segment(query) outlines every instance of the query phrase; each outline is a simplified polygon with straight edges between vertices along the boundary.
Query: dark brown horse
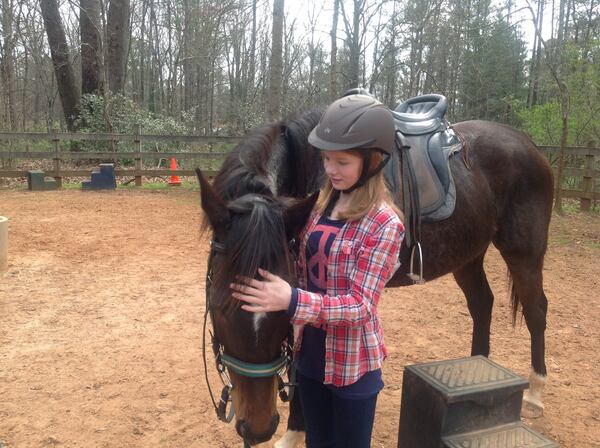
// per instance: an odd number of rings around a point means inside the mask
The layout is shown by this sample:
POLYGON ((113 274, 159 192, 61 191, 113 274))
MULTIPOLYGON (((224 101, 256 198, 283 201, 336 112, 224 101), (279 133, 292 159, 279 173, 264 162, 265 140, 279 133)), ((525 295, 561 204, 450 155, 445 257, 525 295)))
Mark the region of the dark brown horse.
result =
MULTIPOLYGON (((553 180, 550 166, 531 140, 523 133, 505 125, 482 121, 456 123, 452 128, 463 137, 466 157, 450 159, 450 167, 456 186, 456 209, 450 217, 440 222, 422 224, 421 232, 424 260, 424 277, 427 281, 452 272, 465 295, 473 323, 471 355, 488 355, 493 295, 484 272, 483 261, 490 242, 496 246, 507 264, 512 283, 511 293, 514 318, 520 305, 531 336, 531 389, 525 401, 531 413, 540 413, 543 407, 541 399, 546 373, 544 350, 547 302, 542 283, 542 270, 547 241, 552 202, 553 180)), ((285 236, 272 231, 241 238, 233 234, 242 232, 248 221, 237 227, 227 220, 238 219, 226 205, 250 192, 272 198, 294 197, 303 198, 318 189, 322 173, 320 156, 307 142, 307 136, 321 115, 313 112, 287 123, 273 123, 257 130, 234 150, 215 179, 214 187, 202 182, 202 205, 217 240, 237 238, 242 247, 252 252, 262 244, 270 244, 266 258, 288 253, 288 238, 298 231, 304 222, 294 221, 305 214, 313 200, 296 206, 286 219, 285 207, 274 199, 265 209, 280 210, 277 220, 286 228, 285 236)), ((262 329, 253 334, 250 313, 243 313, 236 304, 234 314, 229 317, 218 317, 214 324, 232 335, 224 346, 243 360, 254 362, 268 362, 274 359, 286 332, 286 319, 278 313, 265 317, 262 329), (264 347, 259 356, 257 346, 264 347)), ((254 381, 233 375, 234 389, 238 387, 236 410, 238 414, 238 433, 249 440, 266 439, 275 428, 264 423, 276 415, 273 380, 265 386, 265 380, 254 381), (248 413, 251 406, 257 416, 255 420, 248 413)), ((256 275, 256 270, 238 271, 223 258, 222 274, 226 278, 218 292, 222 301, 231 301, 227 283, 235 274, 256 275)), ((404 246, 401 250, 401 267, 388 283, 389 287, 409 285, 413 282, 408 279, 409 251, 404 246)), ((273 267, 275 273, 289 275, 289 270, 273 267)), ((264 206, 252 200, 248 210, 264 206)), ((268 269, 274 264, 263 264, 268 269)))

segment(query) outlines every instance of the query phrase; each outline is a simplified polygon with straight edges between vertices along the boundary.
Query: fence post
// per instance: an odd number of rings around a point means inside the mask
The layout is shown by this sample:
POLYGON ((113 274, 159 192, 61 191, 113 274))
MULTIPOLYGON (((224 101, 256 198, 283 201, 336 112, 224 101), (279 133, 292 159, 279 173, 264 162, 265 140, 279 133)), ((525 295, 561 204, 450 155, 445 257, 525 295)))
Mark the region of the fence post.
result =
MULTIPOLYGON (((583 192, 580 198, 580 211, 589 211, 591 208, 592 199, 594 190, 594 180, 593 176, 594 160, 594 154, 590 151, 585 156, 585 161, 582 188, 583 192)), ((594 146, 594 142, 590 142, 587 147, 591 148, 594 146)))
POLYGON ((138 174, 142 171, 142 154, 141 156, 142 149, 142 144, 140 136, 141 134, 141 125, 137 123, 134 127, 134 136, 135 134, 134 142, 134 146, 136 151, 135 158, 135 168, 136 172, 135 179, 135 185, 141 188, 142 184, 142 176, 138 174))
POLYGON ((54 177, 58 188, 62 188, 62 177, 60 171, 60 165, 61 165, 59 140, 57 134, 57 129, 53 129, 52 141, 54 149, 53 168, 55 176, 54 177))

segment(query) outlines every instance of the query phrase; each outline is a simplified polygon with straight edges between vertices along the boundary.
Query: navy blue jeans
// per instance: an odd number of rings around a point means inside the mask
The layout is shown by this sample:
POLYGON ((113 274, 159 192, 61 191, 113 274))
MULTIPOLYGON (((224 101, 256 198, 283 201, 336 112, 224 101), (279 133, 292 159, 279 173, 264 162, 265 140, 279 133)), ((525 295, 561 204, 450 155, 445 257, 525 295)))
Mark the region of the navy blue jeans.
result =
POLYGON ((364 399, 348 399, 337 396, 334 392, 322 383, 302 375, 298 372, 299 389, 306 429, 306 448, 366 448, 370 447, 377 398, 377 394, 364 399))

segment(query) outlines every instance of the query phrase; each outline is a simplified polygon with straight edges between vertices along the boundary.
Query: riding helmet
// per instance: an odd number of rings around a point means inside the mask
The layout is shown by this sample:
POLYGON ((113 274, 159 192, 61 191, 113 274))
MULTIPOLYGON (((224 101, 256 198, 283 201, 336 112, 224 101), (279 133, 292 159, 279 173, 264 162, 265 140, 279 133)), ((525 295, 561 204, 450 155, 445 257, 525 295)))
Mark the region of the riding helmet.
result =
POLYGON ((343 97, 335 101, 326 109, 319 122, 310 134, 308 140, 311 145, 321 150, 377 149, 390 156, 394 148, 395 128, 393 116, 388 108, 371 96, 360 94, 343 97))

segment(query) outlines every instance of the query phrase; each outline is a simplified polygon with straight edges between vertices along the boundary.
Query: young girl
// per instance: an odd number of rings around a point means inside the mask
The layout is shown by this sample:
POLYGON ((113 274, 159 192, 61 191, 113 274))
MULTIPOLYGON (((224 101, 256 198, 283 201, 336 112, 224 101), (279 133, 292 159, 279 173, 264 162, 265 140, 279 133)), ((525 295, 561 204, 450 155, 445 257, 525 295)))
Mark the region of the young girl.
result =
POLYGON ((306 447, 364 448, 370 445, 377 395, 382 388, 381 367, 386 354, 377 308, 381 292, 395 270, 404 229, 385 183, 381 170, 394 150, 394 124, 392 115, 386 107, 369 96, 351 95, 340 99, 330 105, 309 137, 309 142, 321 151, 327 182, 301 236, 300 255, 298 263, 299 288, 292 288, 286 281, 264 270, 258 270, 263 280, 243 279, 242 283, 232 285, 233 296, 245 302, 243 309, 252 312, 287 311, 293 324, 302 326, 295 345, 298 383, 306 426, 306 447))

